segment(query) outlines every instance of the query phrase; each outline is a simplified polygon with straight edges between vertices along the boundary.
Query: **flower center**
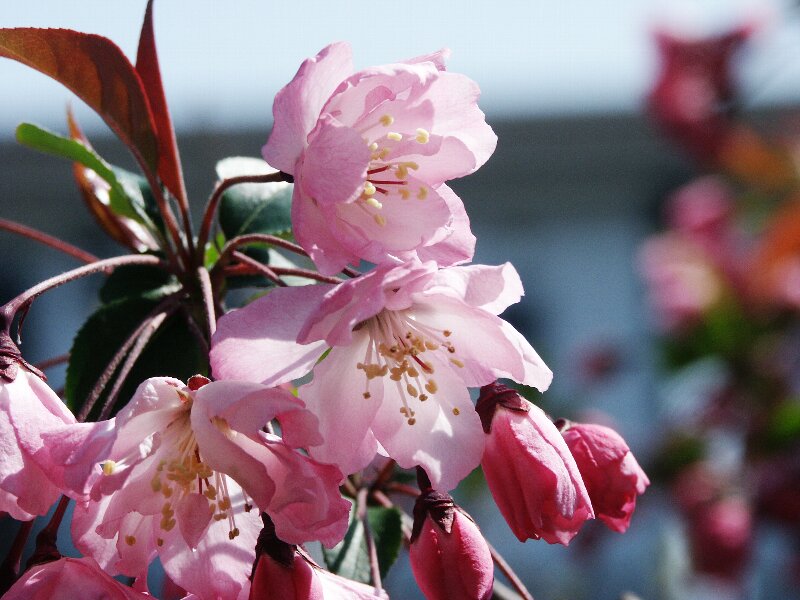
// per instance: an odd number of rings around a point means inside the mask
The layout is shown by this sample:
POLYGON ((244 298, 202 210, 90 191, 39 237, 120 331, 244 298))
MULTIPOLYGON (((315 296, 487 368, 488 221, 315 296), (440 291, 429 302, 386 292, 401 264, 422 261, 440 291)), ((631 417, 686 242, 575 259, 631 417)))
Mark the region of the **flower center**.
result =
MULTIPOLYGON (((388 377, 397 387, 402 404, 400 410, 410 426, 416 424, 415 411, 411 406, 415 401, 424 402, 437 394, 438 386, 433 376, 435 372, 435 362, 444 360, 459 368, 463 368, 464 364, 457 356, 457 350, 449 340, 452 332, 446 329, 441 330, 422 324, 410 312, 385 310, 362 324, 369 335, 364 361, 357 363, 356 368, 363 371, 365 376, 365 390, 362 395, 366 399, 371 398, 370 386, 372 379, 388 377)), ((458 409, 453 409, 454 414, 458 415, 458 409)))
MULTIPOLYGON (((190 424, 191 394, 184 390, 176 390, 188 409, 166 426, 159 453, 164 457, 155 466, 150 485, 153 492, 165 498, 161 508, 160 528, 167 533, 176 525, 174 506, 186 495, 196 492, 206 498, 210 515, 214 521, 227 520, 229 527, 228 538, 232 540, 240 534, 235 518, 228 486, 228 477, 210 468, 202 459, 195 436, 190 424)), ((101 464, 104 475, 111 475, 140 457, 138 448, 129 456, 118 461, 108 460, 101 464)), ((215 424, 227 435, 231 430, 224 420, 216 419, 215 424)), ((244 510, 248 513, 253 507, 245 494, 244 510)), ((126 536, 125 540, 128 545, 133 545, 137 542, 135 536, 126 536)), ((159 546, 163 545, 163 539, 159 537, 156 541, 159 546)))
MULTIPOLYGON (((364 139, 371 152, 370 162, 362 193, 356 202, 359 207, 370 215, 379 226, 386 226, 386 218, 381 212, 383 201, 397 195, 403 200, 409 200, 412 196, 421 201, 425 200, 428 194, 428 188, 422 184, 413 189, 408 180, 409 172, 418 170, 419 166, 416 162, 391 160, 390 156, 395 145, 404 139, 403 134, 393 131, 388 131, 371 140, 364 139)), ((425 129, 417 128, 413 139, 419 144, 427 144, 431 134, 425 129)), ((394 122, 394 118, 387 113, 380 117, 378 131, 387 130, 394 122)), ((373 129, 377 124, 370 124, 367 129, 373 129)))

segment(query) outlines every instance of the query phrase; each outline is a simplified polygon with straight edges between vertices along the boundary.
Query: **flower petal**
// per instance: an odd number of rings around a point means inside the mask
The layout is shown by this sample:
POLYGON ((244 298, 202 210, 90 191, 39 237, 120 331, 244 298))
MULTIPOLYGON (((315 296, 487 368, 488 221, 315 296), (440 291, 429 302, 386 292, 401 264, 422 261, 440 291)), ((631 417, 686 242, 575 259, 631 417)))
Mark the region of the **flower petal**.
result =
POLYGON ((260 382, 266 385, 276 385, 300 377, 308 372, 327 346, 324 342, 314 342, 301 345, 296 342, 298 334, 305 320, 317 310, 323 297, 333 286, 323 284, 276 289, 243 308, 226 314, 219 320, 217 330, 212 340, 210 358, 213 374, 218 379, 235 379, 260 382))
POLYGON ((329 45, 313 58, 304 61, 292 81, 276 94, 273 107, 274 125, 268 141, 262 150, 263 158, 273 166, 287 173, 294 173, 295 163, 306 143, 307 136, 313 129, 319 117, 322 107, 336 88, 352 71, 352 53, 349 44, 340 42, 329 45))
POLYGON ((447 203, 452 218, 445 227, 440 227, 426 245, 417 249, 417 256, 422 261, 435 261, 439 266, 444 267, 470 261, 473 257, 475 249, 476 239, 470 228, 470 222, 462 201, 447 185, 443 184, 436 188, 436 192, 447 203))
POLYGON ((524 293, 519 275, 509 262, 499 266, 473 265, 455 267, 438 271, 424 291, 424 295, 444 294, 458 298, 469 305, 497 315, 504 311, 507 307, 518 302, 524 293))

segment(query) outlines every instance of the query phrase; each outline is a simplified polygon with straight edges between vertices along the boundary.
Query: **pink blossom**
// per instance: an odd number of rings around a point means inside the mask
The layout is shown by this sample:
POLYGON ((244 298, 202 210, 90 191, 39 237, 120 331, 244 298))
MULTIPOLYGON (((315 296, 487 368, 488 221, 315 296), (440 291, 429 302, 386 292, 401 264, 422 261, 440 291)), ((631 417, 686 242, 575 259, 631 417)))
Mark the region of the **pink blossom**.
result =
POLYGON ((740 579, 751 554, 753 542, 753 521, 750 507, 743 499, 734 497, 720 499, 697 508, 690 517, 689 538, 694 566, 698 571, 712 574, 732 580, 740 579))
POLYGON ((487 543, 472 519, 453 505, 453 501, 448 495, 429 490, 420 496, 415 506, 414 532, 409 549, 409 558, 415 579, 427 600, 447 600, 453 598, 468 600, 486 600, 492 596, 494 578, 492 557, 487 543))
POLYGON ((587 489, 596 517, 600 519, 611 529, 621 533, 627 530, 636 504, 637 495, 641 495, 650 483, 648 478, 637 462, 624 440, 614 430, 601 425, 574 423, 560 420, 557 424, 574 458, 587 489))
POLYGON ((140 600, 153 599, 150 595, 137 591, 120 583, 101 570, 96 561, 89 557, 77 559, 73 558, 63 558, 57 561, 33 566, 19 579, 3 597, 4 600, 72 600, 78 598, 95 598, 105 600, 140 600))
POLYGON ((435 262, 413 262, 400 266, 383 265, 358 278, 340 284, 277 289, 253 303, 221 318, 210 356, 215 376, 222 379, 249 379, 274 385, 302 375, 314 368, 314 381, 299 388, 299 395, 319 419, 323 443, 310 449, 312 456, 338 465, 347 474, 365 467, 378 451, 394 458, 402 468, 422 465, 438 489, 451 489, 479 463, 483 444, 480 424, 466 386, 480 386, 499 377, 507 377, 546 390, 553 375, 522 335, 496 315, 521 298, 522 288, 517 273, 509 263, 496 268, 476 265, 437 270, 435 262), (314 366, 328 347, 331 353, 314 366))
POLYGON ((88 500, 77 505, 73 520, 73 537, 79 550, 94 557, 107 571, 141 577, 154 557, 158 555, 168 575, 180 586, 202 598, 236 598, 248 578, 255 557, 254 546, 260 527, 259 510, 270 514, 281 538, 295 544, 318 539, 330 547, 344 537, 350 505, 338 494, 339 469, 318 463, 293 450, 320 442, 313 415, 304 410, 303 403, 287 391, 244 382, 211 382, 197 375, 186 385, 172 378, 152 378, 141 384, 132 400, 113 420, 94 424, 79 435, 67 429, 49 435, 48 441, 63 464, 75 466, 75 460, 97 464, 88 479, 88 500), (282 426, 283 440, 261 429, 276 417, 282 426), (93 459, 81 450, 84 446, 99 447, 93 459))
POLYGON ((291 557, 289 565, 282 564, 267 554, 260 554, 251 587, 250 600, 373 600, 380 599, 389 600, 386 593, 371 586, 344 578, 329 572, 312 563, 305 557, 295 552, 291 557))
POLYGON ((567 545, 576 534, 585 521, 594 517, 591 501, 575 460, 560 433, 543 411, 523 398, 511 389, 498 383, 482 387, 476 410, 480 413, 486 437, 486 445, 481 463, 490 490, 502 514, 520 542, 530 538, 567 545))
POLYGON ((378 264, 390 257, 410 258, 419 250, 421 259, 435 259, 445 266, 472 258, 474 242, 461 201, 443 182, 471 173, 483 164, 494 151, 497 139, 476 104, 480 93, 476 84, 464 76, 445 71, 446 50, 398 63, 353 72, 350 45, 336 42, 302 64, 293 80, 277 94, 273 108, 274 127, 262 154, 266 161, 295 178, 292 217, 295 236, 323 273, 332 274, 361 258, 378 264))
POLYGON ((9 339, 2 339, 3 345, 0 349, 0 510, 19 520, 29 520, 46 513, 63 492, 63 473, 50 457, 49 449, 42 441, 41 434, 52 428, 75 422, 74 416, 43 380, 20 357, 16 348, 9 339))

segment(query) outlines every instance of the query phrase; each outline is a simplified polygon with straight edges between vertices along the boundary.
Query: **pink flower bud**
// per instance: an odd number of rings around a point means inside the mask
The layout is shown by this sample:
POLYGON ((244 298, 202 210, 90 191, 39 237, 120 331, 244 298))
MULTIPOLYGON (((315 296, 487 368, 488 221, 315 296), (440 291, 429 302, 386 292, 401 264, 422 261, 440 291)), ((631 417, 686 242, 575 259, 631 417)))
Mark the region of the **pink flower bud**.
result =
POLYGON ((753 539, 753 526, 750 508, 742 499, 733 497, 718 500, 699 508, 691 515, 689 523, 689 537, 694 565, 698 571, 715 575, 731 580, 735 580, 741 577, 749 558, 753 539))
POLYGON ((577 464, 589 495, 596 515, 611 529, 621 533, 627 530, 636 502, 637 495, 641 495, 649 484, 649 479, 636 461, 622 437, 610 428, 601 425, 573 423, 561 420, 557 424, 577 464))
POLYGON ((453 598, 468 600, 484 600, 491 597, 493 586, 493 563, 489 547, 472 519, 455 506, 451 496, 430 489, 418 498, 414 511, 414 531, 409 551, 411 567, 418 585, 428 600, 447 600, 453 598))
POLYGON ((67 558, 35 566, 26 572, 3 597, 6 600, 46 600, 76 598, 101 598, 105 600, 145 600, 153 597, 125 586, 101 570, 94 560, 88 557, 79 559, 67 558))
POLYGON ((577 465, 564 440, 556 428, 543 411, 524 399, 513 390, 500 384, 495 383, 483 387, 476 407, 487 435, 482 465, 489 488, 502 514, 520 541, 532 538, 567 545, 585 521, 594 517, 591 502, 577 465))

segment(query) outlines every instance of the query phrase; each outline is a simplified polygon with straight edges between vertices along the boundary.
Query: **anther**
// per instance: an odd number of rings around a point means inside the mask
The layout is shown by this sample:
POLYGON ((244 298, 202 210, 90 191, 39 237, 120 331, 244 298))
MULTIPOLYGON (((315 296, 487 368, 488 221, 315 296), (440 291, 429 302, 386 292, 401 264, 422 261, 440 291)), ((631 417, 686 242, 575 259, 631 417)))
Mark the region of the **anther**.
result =
POLYGON ((416 141, 421 144, 427 144, 430 138, 430 135, 428 131, 422 128, 418 128, 416 131, 417 134, 415 138, 416 141))
POLYGON ((365 200, 366 204, 367 204, 372 207, 377 209, 381 209, 383 207, 382 203, 373 197, 369 197, 369 198, 365 200))
POLYGON ((371 396, 370 392, 364 392, 363 395, 364 399, 370 399, 371 397, 371 396))
POLYGON ((370 182, 368 180, 364 185, 364 194, 367 196, 371 196, 375 194, 376 193, 376 189, 374 185, 370 182))
POLYGON ((111 475, 115 472, 116 462, 112 460, 107 460, 102 463, 102 471, 104 475, 111 475))
POLYGON ((229 533, 229 539, 232 540, 236 538, 240 533, 239 529, 237 528, 233 528, 229 533))
POLYGON ((373 218, 377 225, 381 226, 382 227, 386 225, 386 219, 381 215, 377 215, 376 213, 373 218))
POLYGON ((420 187, 417 194, 417 199, 422 200, 426 199, 428 191, 426 187, 420 187))
POLYGON ((135 536, 131 535, 127 535, 126 537, 125 535, 125 541, 127 545, 132 546, 136 544, 136 540, 135 536))
POLYGON ((394 119, 391 115, 387 114, 385 114, 380 118, 380 122, 383 126, 387 127, 393 124, 394 123, 394 119))
POLYGON ((385 136, 389 139, 397 142, 402 141, 402 136, 400 133, 396 132, 390 132, 385 136))
POLYGON ((457 408, 453 408, 452 411, 454 415, 458 416, 460 414, 460 410, 457 408))
POLYGON ((430 394, 435 394, 438 388, 437 384, 436 383, 433 379, 431 379, 426 383, 425 388, 430 394))

